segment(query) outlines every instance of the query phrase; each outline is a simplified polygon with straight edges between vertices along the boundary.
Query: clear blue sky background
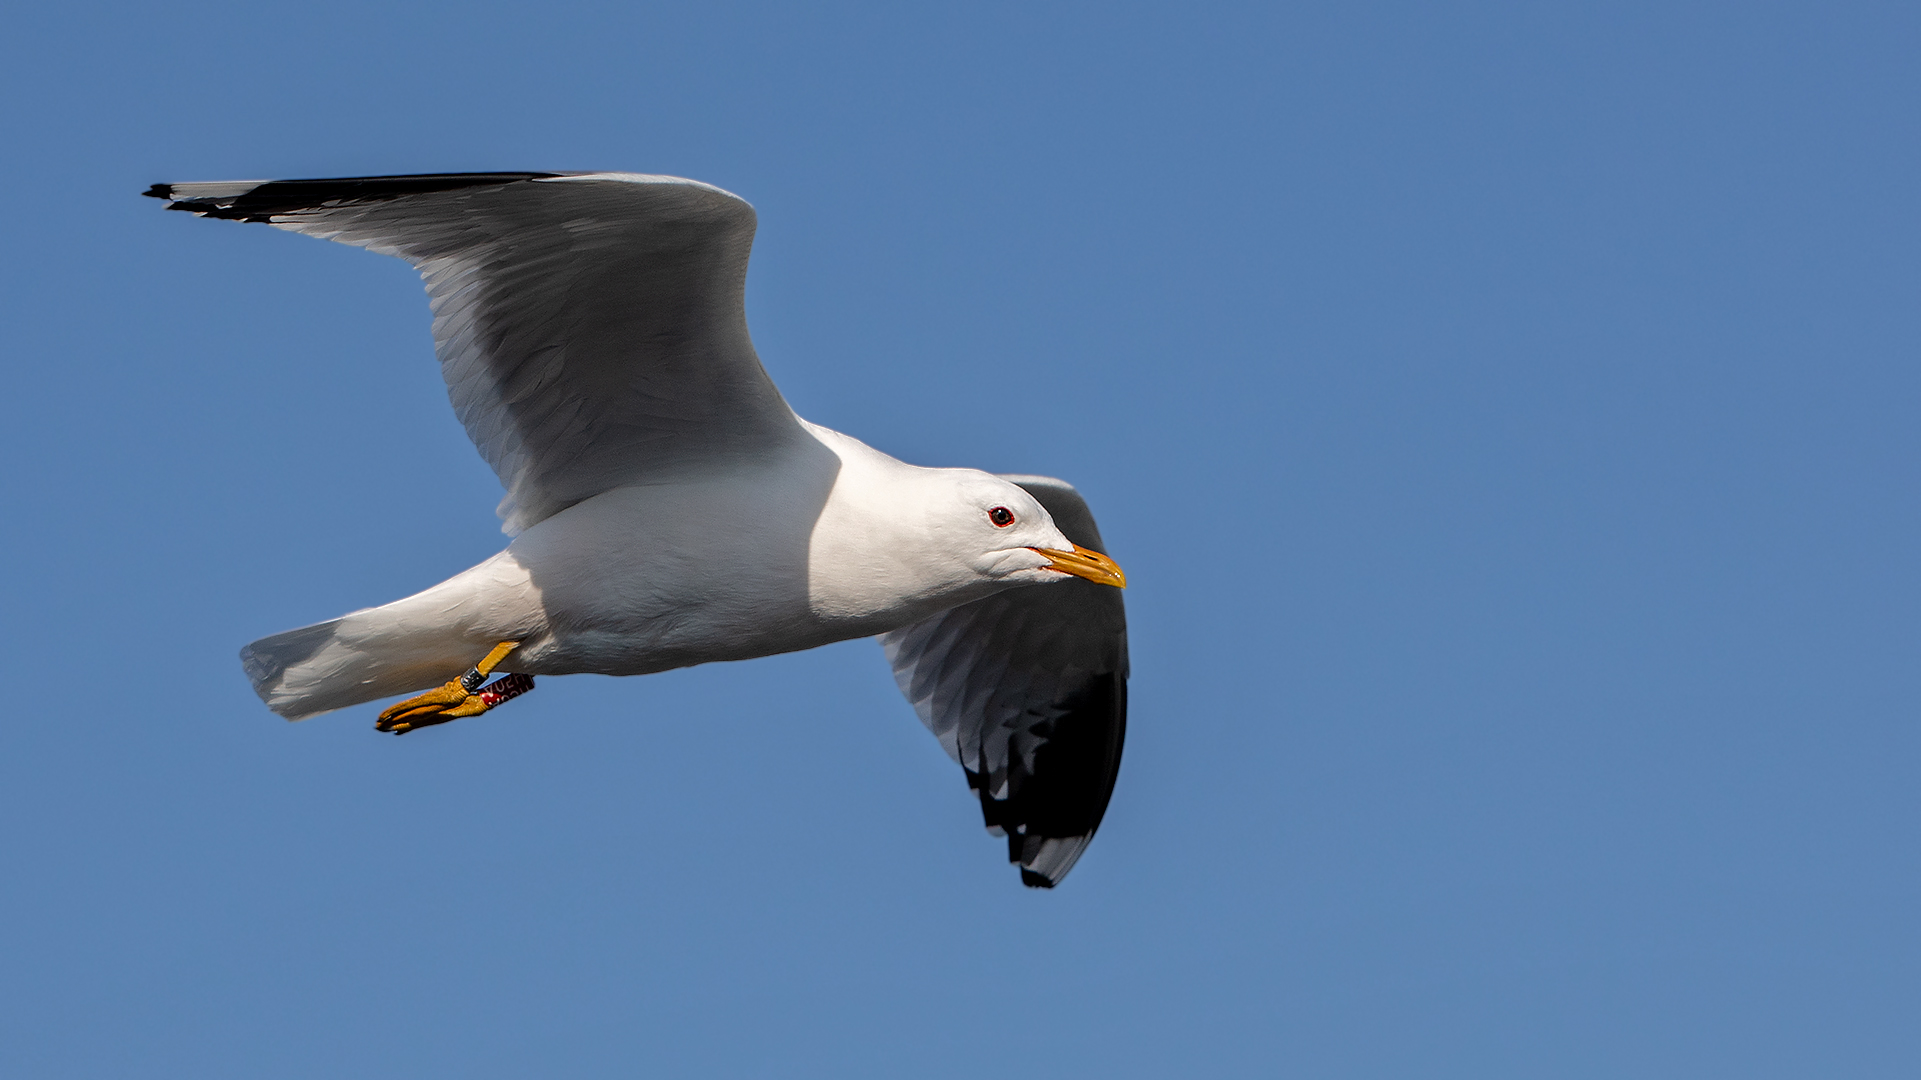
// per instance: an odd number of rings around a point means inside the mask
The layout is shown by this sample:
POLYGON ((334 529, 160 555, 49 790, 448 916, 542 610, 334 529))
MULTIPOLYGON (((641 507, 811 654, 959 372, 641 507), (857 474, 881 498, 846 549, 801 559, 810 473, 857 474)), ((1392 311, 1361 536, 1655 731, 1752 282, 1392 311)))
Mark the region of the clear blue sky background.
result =
POLYGON ((6 493, 4 723, 0 730, 0 1072, 34 1077, 1543 1077, 1911 1077, 1921 1056, 1921 663, 1917 269, 1921 16, 1908 4, 1009 6, 348 3, 321 5, 15 4, 0 43, 6 493), (637 679, 556 678, 503 712, 398 740, 373 733, 371 708, 288 726, 253 699, 234 656, 248 639, 410 593, 497 551, 496 485, 446 408, 418 283, 402 263, 273 231, 169 215, 137 193, 158 181, 493 169, 613 169, 686 174, 737 191, 760 209, 749 313, 764 361, 799 412, 911 461, 1059 474, 1083 487, 1131 581, 1134 715, 1118 791, 1098 842, 1059 891, 1021 889, 953 768, 900 699, 872 642, 637 679))

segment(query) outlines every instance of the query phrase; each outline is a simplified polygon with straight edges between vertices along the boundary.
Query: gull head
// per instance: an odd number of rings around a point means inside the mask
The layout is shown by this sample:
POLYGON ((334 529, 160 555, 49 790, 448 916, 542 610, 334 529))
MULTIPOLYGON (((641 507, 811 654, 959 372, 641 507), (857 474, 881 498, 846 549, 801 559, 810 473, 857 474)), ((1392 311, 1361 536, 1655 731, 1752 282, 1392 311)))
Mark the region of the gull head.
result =
POLYGON ((939 536, 942 548, 972 559, 974 571, 984 579, 1011 584, 1058 582, 1071 576, 1110 586, 1125 587, 1126 579, 1119 566, 1105 555, 1072 543, 1059 529, 1048 512, 1029 492, 1004 479, 975 469, 940 470, 949 480, 947 496, 936 502, 927 525, 939 536))
POLYGON ((1013 587, 1064 582, 1074 577, 1118 588, 1126 583, 1120 568, 1103 554, 1073 544, 1034 495, 1009 480, 975 469, 927 468, 904 464, 843 436, 827 432, 843 461, 828 501, 814 522, 808 549, 809 604, 817 615, 888 629, 1013 587))

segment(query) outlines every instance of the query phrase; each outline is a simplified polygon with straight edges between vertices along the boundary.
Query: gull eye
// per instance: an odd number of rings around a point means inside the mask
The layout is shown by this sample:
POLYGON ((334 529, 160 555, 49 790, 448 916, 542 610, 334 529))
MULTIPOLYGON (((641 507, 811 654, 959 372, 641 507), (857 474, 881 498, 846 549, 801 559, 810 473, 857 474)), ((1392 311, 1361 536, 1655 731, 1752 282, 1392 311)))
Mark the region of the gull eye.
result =
POLYGON ((1014 514, 1007 508, 1003 506, 995 506, 988 511, 988 516, 993 525, 998 528, 1005 528, 1012 525, 1015 520, 1014 514))

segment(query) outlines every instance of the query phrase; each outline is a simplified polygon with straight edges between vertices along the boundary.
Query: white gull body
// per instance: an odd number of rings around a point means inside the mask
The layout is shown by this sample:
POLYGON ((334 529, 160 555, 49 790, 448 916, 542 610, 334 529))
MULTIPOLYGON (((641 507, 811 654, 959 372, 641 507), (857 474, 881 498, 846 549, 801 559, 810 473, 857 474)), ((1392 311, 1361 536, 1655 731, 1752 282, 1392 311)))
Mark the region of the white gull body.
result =
POLYGON ((1056 884, 1090 841, 1111 794, 1125 724, 1126 635, 1118 589, 1105 587, 1101 539, 1077 493, 1062 481, 913 466, 794 415, 762 369, 747 333, 741 295, 755 217, 748 204, 719 189, 674 177, 604 174, 491 174, 159 185, 149 192, 198 215, 259 222, 403 257, 422 271, 433 306, 435 343, 456 412, 508 491, 500 509, 512 542, 497 556, 418 595, 254 642, 241 655, 256 689, 272 710, 294 720, 454 679, 499 641, 519 641, 504 671, 636 675, 718 660, 739 660, 880 634, 903 690, 966 775, 1029 885, 1056 884))
POLYGON ((808 440, 762 466, 733 468, 721 479, 625 486, 596 495, 533 525, 488 561, 412 597, 249 646, 245 660, 268 706, 294 719, 418 689, 456 676, 499 640, 521 641, 508 668, 530 674, 639 675, 706 662, 746 659, 884 633, 1017 584, 1049 583, 1066 577, 1029 548, 1072 548, 1037 500, 1006 480, 970 470, 916 468, 839 433, 802 422, 808 440), (994 536, 984 513, 998 504, 1013 510, 1017 524, 994 536), (983 527, 945 541, 979 518, 983 527), (953 513, 957 500, 977 512, 953 513))

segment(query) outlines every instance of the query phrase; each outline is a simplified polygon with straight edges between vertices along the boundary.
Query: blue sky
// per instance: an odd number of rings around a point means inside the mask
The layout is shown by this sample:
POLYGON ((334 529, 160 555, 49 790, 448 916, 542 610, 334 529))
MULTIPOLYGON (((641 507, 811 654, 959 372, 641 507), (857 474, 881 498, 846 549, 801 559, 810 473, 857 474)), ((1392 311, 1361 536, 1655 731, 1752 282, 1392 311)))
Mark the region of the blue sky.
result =
POLYGON ((5 369, 7 696, 0 757, 0 1072, 45 1077, 859 1076, 1908 1077, 1921 998, 1917 344, 1919 19, 1911 5, 536 5, 19 6, 1 43, 5 369), (1082 487, 1130 581, 1134 708, 1120 784, 1100 838, 1060 890, 1022 890, 952 767, 899 698, 873 642, 635 679, 556 678, 502 712, 397 740, 373 733, 371 708, 285 725, 253 699, 234 656, 252 638, 411 593, 497 551, 496 484, 445 407, 418 282, 402 263, 271 231, 160 213, 149 182, 497 169, 610 169, 686 174, 742 194, 761 214, 748 309, 762 359, 800 413, 916 463, 1059 474, 1082 487))

